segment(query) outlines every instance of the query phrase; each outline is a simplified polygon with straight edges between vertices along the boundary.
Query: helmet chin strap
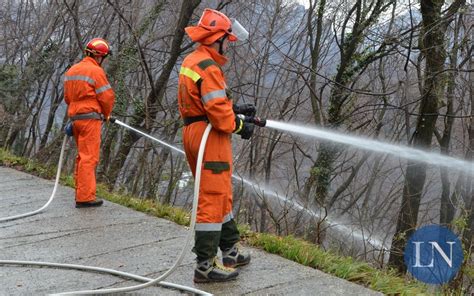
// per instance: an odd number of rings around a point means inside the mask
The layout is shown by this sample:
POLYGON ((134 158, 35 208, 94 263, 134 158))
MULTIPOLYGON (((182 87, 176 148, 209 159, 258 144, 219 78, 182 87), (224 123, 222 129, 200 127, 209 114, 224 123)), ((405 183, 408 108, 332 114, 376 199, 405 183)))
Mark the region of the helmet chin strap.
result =
POLYGON ((100 58, 100 62, 98 62, 99 66, 102 66, 103 61, 105 60, 106 56, 102 56, 98 55, 93 57, 96 59, 96 62, 98 58, 100 58))
POLYGON ((105 56, 100 56, 101 59, 99 65, 100 67, 105 59, 105 56))
POLYGON ((228 34, 226 34, 216 42, 220 43, 219 44, 219 54, 224 55, 223 46, 224 41, 228 36, 228 34))
POLYGON ((86 50, 86 56, 92 57, 93 58, 98 62, 99 66, 101 66, 103 62, 107 56, 107 55, 104 56, 96 55, 90 51, 88 50, 86 50), (98 58, 101 58, 100 62, 97 61, 98 58))

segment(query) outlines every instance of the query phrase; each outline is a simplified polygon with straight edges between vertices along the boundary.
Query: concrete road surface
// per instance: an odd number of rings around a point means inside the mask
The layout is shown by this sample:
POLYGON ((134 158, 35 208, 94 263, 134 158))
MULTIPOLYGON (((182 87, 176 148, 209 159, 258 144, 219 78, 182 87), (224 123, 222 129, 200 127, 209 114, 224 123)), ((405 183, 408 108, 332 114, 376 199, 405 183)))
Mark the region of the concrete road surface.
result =
MULTIPOLYGON (((75 209, 74 204, 74 190, 68 187, 59 186, 55 200, 45 211, 37 215, 17 220, 0 223, 0 260, 23 260, 88 265, 114 269, 152 278, 156 278, 170 267, 176 259, 183 245, 188 230, 184 227, 163 219, 156 218, 107 201, 99 208, 75 209)), ((242 268, 238 279, 232 282, 215 284, 193 284, 194 254, 189 250, 181 266, 165 281, 193 287, 218 295, 382 295, 363 287, 257 249, 246 248, 252 255, 251 265, 242 268)), ((128 286, 137 284, 137 282, 106 274, 62 269, 0 265, 0 295, 43 295, 60 292, 128 286)), ((54 182, 8 168, 0 167, 0 218, 31 211, 41 207, 48 199, 52 191, 54 182)), ((135 295, 178 295, 184 292, 155 286, 131 293, 135 295)))

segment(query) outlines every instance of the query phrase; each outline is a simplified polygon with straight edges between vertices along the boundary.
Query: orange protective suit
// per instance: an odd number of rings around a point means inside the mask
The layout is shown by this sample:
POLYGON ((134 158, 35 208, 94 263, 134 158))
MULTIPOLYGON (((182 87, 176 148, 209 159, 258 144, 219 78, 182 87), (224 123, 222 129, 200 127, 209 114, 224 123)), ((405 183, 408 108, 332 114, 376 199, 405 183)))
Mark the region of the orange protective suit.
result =
MULTIPOLYGON (((232 158, 231 135, 236 128, 235 117, 232 107, 232 101, 226 96, 226 84, 224 75, 220 67, 228 60, 212 48, 201 44, 197 49, 185 58, 180 70, 178 93, 179 110, 183 119, 205 115, 213 127, 208 138, 203 160, 196 226, 196 232, 220 232, 224 224, 232 219, 232 186, 231 182, 232 168, 232 158)), ((183 140, 185 153, 193 175, 195 175, 198 152, 202 136, 208 123, 204 121, 198 121, 183 127, 183 140)), ((217 236, 217 245, 219 240, 217 236)))
MULTIPOLYGON (((100 113, 106 118, 110 116, 115 100, 115 95, 108 81, 105 73, 101 66, 91 57, 86 57, 81 61, 73 66, 65 73, 64 92, 65 101, 68 105, 68 116, 72 117, 79 114, 85 114, 93 112, 100 113)), ((73 132, 78 150, 76 161, 75 175, 76 187, 76 202, 83 202, 94 201, 96 198, 96 185, 95 170, 99 160, 100 145, 101 137, 101 121, 96 119, 84 119, 74 121, 73 126, 73 132)))

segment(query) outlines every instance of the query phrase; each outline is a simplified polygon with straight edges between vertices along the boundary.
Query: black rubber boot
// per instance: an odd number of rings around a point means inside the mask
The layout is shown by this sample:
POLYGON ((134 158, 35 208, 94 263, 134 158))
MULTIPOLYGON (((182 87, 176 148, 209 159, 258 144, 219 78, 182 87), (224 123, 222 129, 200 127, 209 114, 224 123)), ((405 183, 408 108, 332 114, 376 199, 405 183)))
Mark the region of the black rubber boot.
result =
POLYGON ((222 253, 223 259, 223 263, 225 267, 230 267, 234 268, 240 266, 246 265, 250 263, 251 258, 250 254, 241 252, 241 251, 238 244, 233 244, 235 245, 231 248, 227 250, 223 250, 222 253))
POLYGON ((212 258, 198 262, 195 270, 194 277, 194 282, 197 283, 220 282, 230 281, 231 280, 235 280, 239 274, 238 271, 232 268, 228 268, 223 266, 217 262, 217 257, 212 258))
POLYGON ((76 206, 74 207, 79 208, 94 207, 98 207, 102 205, 103 204, 103 200, 101 199, 97 199, 93 201, 83 202, 76 202, 76 206))

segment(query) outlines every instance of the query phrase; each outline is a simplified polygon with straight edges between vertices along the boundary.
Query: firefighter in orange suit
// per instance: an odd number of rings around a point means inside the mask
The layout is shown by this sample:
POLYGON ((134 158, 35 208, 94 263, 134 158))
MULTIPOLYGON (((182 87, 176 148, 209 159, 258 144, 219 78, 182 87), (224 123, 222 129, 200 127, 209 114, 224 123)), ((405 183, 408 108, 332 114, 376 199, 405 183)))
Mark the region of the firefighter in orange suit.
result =
POLYGON ((65 101, 68 106, 68 114, 69 118, 72 123, 72 130, 78 151, 76 159, 75 175, 76 189, 75 199, 77 208, 102 206, 103 200, 96 198, 96 183, 95 172, 99 159, 99 155, 101 136, 101 129, 102 121, 109 119, 115 100, 115 95, 101 66, 106 57, 111 53, 109 45, 104 39, 98 38, 94 38, 86 45, 85 52, 85 57, 78 63, 72 66, 65 74, 64 93, 65 101))
POLYGON ((229 97, 224 74, 221 68, 227 61, 225 55, 229 42, 246 39, 249 34, 238 22, 215 10, 205 9, 197 26, 188 27, 184 30, 192 40, 199 43, 198 47, 185 58, 180 69, 178 93, 179 110, 184 122, 183 135, 184 150, 193 175, 195 175, 198 151, 202 136, 208 123, 213 126, 209 135, 203 160, 195 236, 195 245, 193 250, 197 256, 197 264, 194 275, 194 282, 208 282, 225 281, 235 279, 239 273, 234 267, 250 263, 250 255, 242 253, 237 244, 240 238, 232 213, 232 158, 231 133, 237 133, 244 139, 249 139, 253 132, 254 125, 242 119, 236 114, 255 115, 255 106, 250 104, 234 105, 229 97), (224 267, 219 263, 216 258, 218 246, 222 251, 224 267))

